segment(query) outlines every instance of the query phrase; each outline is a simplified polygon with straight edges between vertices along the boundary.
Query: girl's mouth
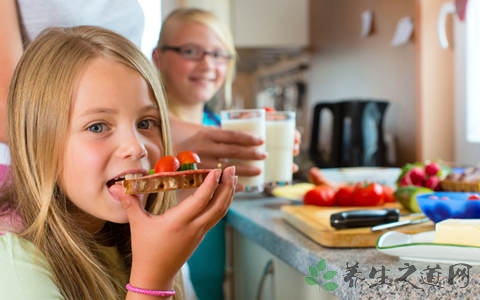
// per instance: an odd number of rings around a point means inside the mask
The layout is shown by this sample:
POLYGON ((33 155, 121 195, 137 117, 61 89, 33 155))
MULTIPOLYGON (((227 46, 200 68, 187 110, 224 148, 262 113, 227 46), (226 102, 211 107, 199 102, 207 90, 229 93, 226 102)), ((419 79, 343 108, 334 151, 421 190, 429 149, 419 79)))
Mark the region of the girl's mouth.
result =
POLYGON ((109 188, 115 184, 119 182, 121 182, 127 179, 133 179, 138 178, 143 176, 145 175, 141 173, 138 173, 134 174, 128 174, 121 176, 116 177, 107 181, 106 186, 107 184, 107 188, 109 188))

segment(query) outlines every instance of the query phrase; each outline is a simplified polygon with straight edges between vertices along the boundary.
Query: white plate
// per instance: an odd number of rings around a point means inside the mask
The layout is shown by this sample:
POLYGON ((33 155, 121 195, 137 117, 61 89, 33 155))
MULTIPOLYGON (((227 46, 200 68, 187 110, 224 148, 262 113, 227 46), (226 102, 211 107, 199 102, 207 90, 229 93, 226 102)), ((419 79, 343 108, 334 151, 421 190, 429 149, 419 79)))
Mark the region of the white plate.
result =
POLYGON ((450 244, 445 244, 433 243, 435 235, 435 231, 431 231, 410 235, 394 231, 390 231, 380 236, 377 242, 377 249, 382 252, 388 255, 397 256, 402 259, 408 260, 443 263, 466 263, 472 265, 480 265, 480 247, 450 244))

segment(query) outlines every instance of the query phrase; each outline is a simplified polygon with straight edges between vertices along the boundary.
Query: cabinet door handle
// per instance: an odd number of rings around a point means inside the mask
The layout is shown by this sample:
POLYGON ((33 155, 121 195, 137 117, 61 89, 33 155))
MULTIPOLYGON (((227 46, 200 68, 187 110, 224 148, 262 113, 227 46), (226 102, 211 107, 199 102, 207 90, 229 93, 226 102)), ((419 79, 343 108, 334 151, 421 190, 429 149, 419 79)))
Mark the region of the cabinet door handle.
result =
POLYGON ((453 14, 456 12, 456 8, 454 3, 452 2, 447 2, 442 5, 438 16, 437 23, 437 33, 440 45, 442 48, 446 49, 449 47, 449 43, 446 32, 446 19, 449 14, 453 14))
POLYGON ((264 286, 264 284, 268 275, 273 275, 274 273, 273 259, 269 259, 271 260, 268 260, 264 268, 262 275, 257 292, 257 296, 256 298, 257 300, 261 300, 264 286))

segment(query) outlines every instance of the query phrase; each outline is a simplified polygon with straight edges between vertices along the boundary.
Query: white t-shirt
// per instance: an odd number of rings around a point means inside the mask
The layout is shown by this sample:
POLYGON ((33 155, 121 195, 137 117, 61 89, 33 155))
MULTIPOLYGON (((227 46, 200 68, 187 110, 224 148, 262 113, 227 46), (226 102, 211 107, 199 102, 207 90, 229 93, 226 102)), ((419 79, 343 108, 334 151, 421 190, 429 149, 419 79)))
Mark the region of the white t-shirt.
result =
POLYGON ((10 153, 9 148, 6 144, 2 143, 0 143, 0 165, 10 165, 10 153))
MULTIPOLYGON (((40 32, 48 27, 57 26, 69 27, 83 25, 91 25, 103 27, 111 30, 124 36, 134 43, 140 48, 144 25, 144 16, 142 8, 137 0, 57 0, 17 0, 18 5, 20 22, 22 27, 22 33, 27 44, 37 37, 40 32)), ((8 146, 0 142, 0 164, 10 165, 10 154, 8 146)))
POLYGON ((36 0, 17 0, 19 12, 20 21, 23 27, 25 37, 27 42, 31 42, 43 29, 53 26, 63 26, 68 27, 82 25, 93 25, 106 28, 125 36, 140 48, 144 25, 144 16, 142 8, 137 0, 44 0, 40 1, 36 0))

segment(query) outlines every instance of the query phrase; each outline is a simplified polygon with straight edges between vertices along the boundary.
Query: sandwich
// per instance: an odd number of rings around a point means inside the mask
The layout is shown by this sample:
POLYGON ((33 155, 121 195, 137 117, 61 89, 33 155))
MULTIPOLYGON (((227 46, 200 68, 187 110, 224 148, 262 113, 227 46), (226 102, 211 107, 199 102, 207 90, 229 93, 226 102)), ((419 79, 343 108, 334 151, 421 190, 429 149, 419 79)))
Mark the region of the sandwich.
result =
POLYGON ((201 185, 208 174, 213 169, 198 169, 197 165, 200 161, 199 155, 191 151, 184 151, 175 156, 164 156, 158 160, 150 174, 145 176, 129 178, 125 178, 122 182, 125 194, 157 193, 172 190, 195 188, 201 185))

